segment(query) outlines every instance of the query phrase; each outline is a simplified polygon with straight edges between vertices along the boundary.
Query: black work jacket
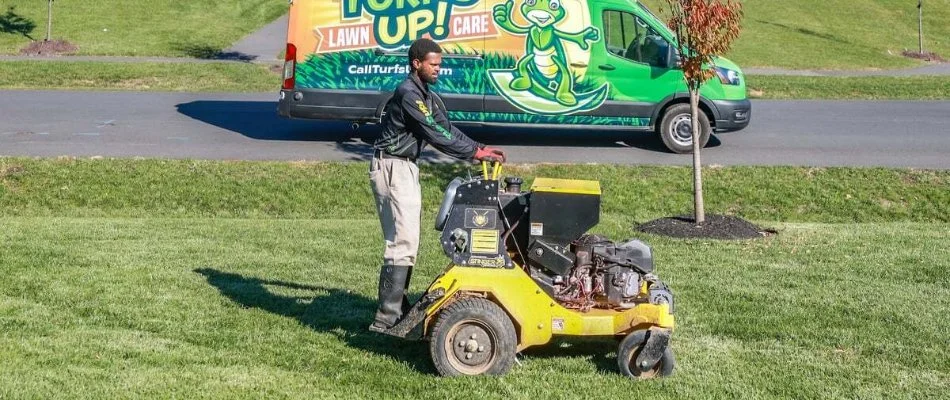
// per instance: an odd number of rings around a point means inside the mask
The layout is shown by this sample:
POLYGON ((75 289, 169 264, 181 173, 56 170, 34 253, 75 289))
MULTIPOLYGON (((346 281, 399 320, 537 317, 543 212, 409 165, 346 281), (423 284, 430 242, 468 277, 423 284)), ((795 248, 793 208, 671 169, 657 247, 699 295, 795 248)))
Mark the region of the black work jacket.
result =
POLYGON ((426 144, 430 144, 438 150, 454 158, 465 160, 472 159, 477 149, 483 145, 470 139, 450 123, 442 104, 429 89, 427 84, 423 83, 415 73, 411 73, 399 86, 385 107, 385 114, 381 121, 382 129, 381 137, 375 141, 373 147, 388 154, 413 159, 418 158, 426 144))

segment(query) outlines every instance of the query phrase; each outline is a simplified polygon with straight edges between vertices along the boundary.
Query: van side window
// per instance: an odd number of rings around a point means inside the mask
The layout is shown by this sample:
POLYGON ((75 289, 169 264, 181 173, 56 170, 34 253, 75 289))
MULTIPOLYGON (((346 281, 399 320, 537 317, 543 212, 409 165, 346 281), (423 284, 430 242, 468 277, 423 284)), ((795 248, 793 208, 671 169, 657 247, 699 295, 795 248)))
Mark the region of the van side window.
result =
POLYGON ((605 42, 608 52, 632 61, 649 65, 655 67, 666 67, 664 60, 670 44, 642 19, 631 13, 618 11, 604 11, 603 19, 604 29, 607 33, 605 42))

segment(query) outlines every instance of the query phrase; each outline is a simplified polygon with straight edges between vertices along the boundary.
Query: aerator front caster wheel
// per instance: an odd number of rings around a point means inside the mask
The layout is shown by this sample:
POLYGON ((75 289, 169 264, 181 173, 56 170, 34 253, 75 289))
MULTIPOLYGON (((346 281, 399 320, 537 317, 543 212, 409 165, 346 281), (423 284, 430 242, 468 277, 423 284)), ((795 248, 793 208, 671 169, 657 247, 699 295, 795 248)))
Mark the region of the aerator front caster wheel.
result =
POLYGON ((435 367, 441 376, 472 375, 503 375, 510 369, 515 357, 517 342, 516 332, 513 324, 506 313, 496 304, 484 298, 464 298, 450 304, 440 311, 431 331, 430 352, 435 367))
POLYGON ((618 355, 618 364, 621 372, 624 376, 636 379, 649 379, 657 377, 665 377, 671 375, 675 366, 675 360, 672 351, 667 344, 656 361, 650 360, 641 360, 641 364, 638 364, 638 359, 647 344, 649 336, 652 332, 648 330, 639 330, 631 333, 623 340, 619 346, 618 355))
MULTIPOLYGON (((657 132, 661 138, 665 146, 673 152, 681 154, 691 154, 693 150, 693 146, 692 141, 694 136, 692 130, 690 105, 687 103, 680 103, 669 107, 665 112, 663 116, 657 132)), ((698 114, 701 133, 700 138, 700 148, 705 147, 709 140, 711 132, 711 127, 709 119, 704 112, 700 110, 698 114)))

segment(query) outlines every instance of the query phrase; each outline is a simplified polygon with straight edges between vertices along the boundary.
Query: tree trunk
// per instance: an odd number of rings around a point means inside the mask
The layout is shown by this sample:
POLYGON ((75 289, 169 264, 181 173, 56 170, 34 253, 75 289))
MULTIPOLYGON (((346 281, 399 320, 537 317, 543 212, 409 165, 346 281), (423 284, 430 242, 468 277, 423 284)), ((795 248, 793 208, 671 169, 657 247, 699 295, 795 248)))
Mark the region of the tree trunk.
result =
POLYGON ((705 219, 702 185, 702 174, 700 153, 701 143, 701 130, 698 116, 699 108, 698 104, 699 98, 699 92, 698 88, 690 88, 690 98, 692 133, 693 155, 694 189, 695 222, 697 226, 704 223, 705 219))
POLYGON ((51 40, 52 18, 52 6, 53 0, 48 0, 48 17, 47 32, 45 41, 47 41, 47 42, 51 40))

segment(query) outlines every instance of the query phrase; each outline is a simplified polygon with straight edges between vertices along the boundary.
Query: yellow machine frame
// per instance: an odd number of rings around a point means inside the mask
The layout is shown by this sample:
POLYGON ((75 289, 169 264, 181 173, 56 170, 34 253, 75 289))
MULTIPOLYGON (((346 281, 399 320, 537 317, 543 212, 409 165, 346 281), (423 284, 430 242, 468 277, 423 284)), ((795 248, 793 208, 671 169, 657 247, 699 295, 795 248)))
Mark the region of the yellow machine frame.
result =
MULTIPOLYGON (((675 322, 667 304, 656 305, 644 303, 623 311, 596 309, 585 312, 569 309, 560 305, 546 293, 517 265, 512 269, 501 269, 479 268, 452 265, 428 288, 427 293, 444 290, 445 295, 426 308, 425 334, 428 335, 435 316, 441 308, 458 298, 468 296, 478 296, 490 298, 506 311, 516 326, 518 337, 518 352, 528 347, 548 343, 554 335, 593 336, 624 335, 635 330, 656 327, 673 330, 675 322)), ((641 293, 646 295, 647 287, 645 282, 641 287, 641 293)))
MULTIPOLYGON (((626 335, 636 330, 656 328, 672 331, 676 322, 668 304, 652 304, 645 302, 624 310, 592 309, 586 312, 567 308, 559 304, 540 287, 525 271, 521 266, 516 263, 512 269, 469 267, 451 264, 429 287, 425 293, 438 294, 425 309, 423 335, 429 336, 436 316, 441 309, 452 302, 465 297, 484 297, 498 304, 508 315, 516 327, 518 340, 517 351, 533 346, 547 344, 554 335, 589 336, 607 336, 626 335)), ((600 195, 599 182, 542 178, 537 178, 534 183, 532 190, 600 195)), ((501 162, 482 162, 481 168, 484 180, 497 180, 501 175, 501 162)), ((640 289, 640 298, 648 297, 648 283, 642 282, 640 289)))

